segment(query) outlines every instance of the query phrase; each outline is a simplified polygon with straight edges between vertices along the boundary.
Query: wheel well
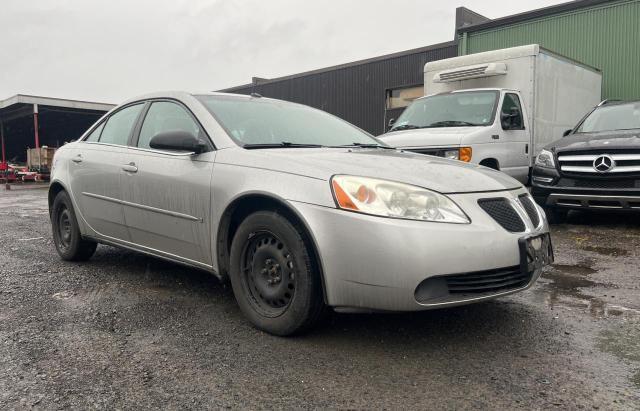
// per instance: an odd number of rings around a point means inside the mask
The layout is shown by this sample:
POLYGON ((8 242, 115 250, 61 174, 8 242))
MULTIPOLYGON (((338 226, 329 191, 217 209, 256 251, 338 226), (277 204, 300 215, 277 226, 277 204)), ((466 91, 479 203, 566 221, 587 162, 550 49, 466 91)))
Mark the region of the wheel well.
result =
POLYGON ((222 279, 228 279, 230 262, 229 263, 231 242, 239 226, 245 218, 254 212, 259 211, 273 211, 282 215, 301 230, 305 242, 311 253, 310 257, 320 273, 324 299, 326 299, 323 270, 318 250, 307 226, 292 208, 280 200, 266 195, 258 194, 252 194, 237 199, 231 204, 227 208, 221 216, 217 236, 216 252, 218 263, 218 273, 222 279))
POLYGON ((487 158, 489 159, 483 159, 479 164, 496 170, 500 170, 499 163, 497 159, 491 158, 487 158))
POLYGON ((55 182, 50 185, 48 193, 48 203, 49 211, 51 214, 51 209, 53 205, 53 203, 58 193, 65 190, 63 186, 59 183, 55 182))

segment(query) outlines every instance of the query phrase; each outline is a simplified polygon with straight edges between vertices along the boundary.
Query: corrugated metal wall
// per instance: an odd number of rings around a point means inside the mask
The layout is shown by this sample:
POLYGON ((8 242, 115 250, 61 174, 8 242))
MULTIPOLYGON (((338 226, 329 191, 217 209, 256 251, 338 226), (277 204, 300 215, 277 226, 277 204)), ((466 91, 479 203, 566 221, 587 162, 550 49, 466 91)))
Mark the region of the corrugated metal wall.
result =
POLYGON ((459 51, 461 55, 527 44, 538 43, 545 48, 603 70, 603 98, 614 99, 640 99, 640 0, 627 0, 625 1, 613 1, 601 5, 498 27, 464 33, 460 36, 459 51))
POLYGON ((234 89, 230 92, 244 94, 256 92, 264 96, 296 102, 312 106, 336 115, 375 135, 382 134, 385 130, 385 102, 387 89, 408 85, 423 84, 423 69, 426 62, 457 56, 457 46, 452 43, 448 46, 405 55, 372 61, 346 67, 333 69, 281 80, 276 79, 263 84, 234 89))

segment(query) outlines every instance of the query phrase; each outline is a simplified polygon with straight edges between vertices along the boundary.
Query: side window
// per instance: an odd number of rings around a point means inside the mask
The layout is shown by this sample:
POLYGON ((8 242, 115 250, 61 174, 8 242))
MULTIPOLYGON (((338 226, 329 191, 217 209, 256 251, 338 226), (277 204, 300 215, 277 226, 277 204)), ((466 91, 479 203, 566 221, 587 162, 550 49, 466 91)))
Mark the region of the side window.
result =
POLYGON ((105 125, 99 140, 99 142, 104 143, 122 145, 126 145, 130 134, 140 112, 143 107, 143 104, 137 104, 123 109, 110 116, 105 125))
POLYGON ((163 132, 174 131, 183 131, 188 132, 198 137, 200 133, 200 126, 182 106, 171 102, 160 101, 152 103, 145 117, 140 133, 137 146, 141 148, 150 148, 150 140, 156 135, 163 132))
POLYGON ((84 141, 87 142, 96 142, 99 140, 100 136, 105 124, 105 122, 103 122, 96 128, 94 130, 84 141))
MULTIPOLYGON (((507 121, 510 125, 507 129, 516 130, 520 130, 524 129, 524 125, 522 109, 518 95, 513 93, 509 93, 505 95, 502 107, 501 113, 503 118, 507 117, 507 121)), ((503 128, 504 126, 504 120, 503 122, 503 128)))

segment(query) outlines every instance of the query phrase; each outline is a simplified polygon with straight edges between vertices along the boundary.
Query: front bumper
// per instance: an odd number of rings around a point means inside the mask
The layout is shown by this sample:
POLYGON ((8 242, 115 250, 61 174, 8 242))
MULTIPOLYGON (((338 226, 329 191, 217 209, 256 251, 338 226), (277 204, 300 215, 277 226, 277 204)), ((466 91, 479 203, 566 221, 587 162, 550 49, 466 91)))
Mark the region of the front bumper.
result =
POLYGON ((537 203, 544 207, 555 207, 567 209, 615 210, 622 211, 640 211, 640 181, 632 178, 623 180, 609 178, 602 176, 561 177, 555 169, 546 169, 537 167, 533 169, 531 194, 537 203))
POLYGON ((430 278, 492 272, 497 275, 510 275, 505 270, 521 267, 520 239, 549 232, 543 216, 539 227, 533 227, 529 220, 525 233, 509 233, 478 206, 478 200, 489 197, 521 195, 527 191, 523 189, 497 193, 477 193, 449 195, 471 218, 472 224, 448 224, 394 219, 371 216, 297 202, 292 203, 307 223, 318 247, 324 276, 325 290, 328 304, 336 308, 384 311, 415 311, 480 301, 524 290, 532 285, 542 272, 540 268, 527 272, 525 280, 494 292, 444 296, 434 299, 420 297, 420 285, 430 278))

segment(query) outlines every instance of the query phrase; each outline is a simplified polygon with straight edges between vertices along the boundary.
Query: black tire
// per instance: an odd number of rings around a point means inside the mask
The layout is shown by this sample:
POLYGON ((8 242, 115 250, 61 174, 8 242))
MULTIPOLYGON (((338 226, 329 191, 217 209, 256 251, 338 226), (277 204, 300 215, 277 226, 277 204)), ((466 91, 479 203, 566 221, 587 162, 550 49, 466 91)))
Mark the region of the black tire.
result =
POLYGON ((275 335, 284 336, 302 333, 313 327, 322 316, 325 310, 322 294, 321 277, 318 267, 314 264, 310 247, 305 241, 303 231, 279 213, 272 211, 259 211, 250 215, 240 224, 233 238, 230 254, 230 278, 235 297, 243 313, 256 328, 275 335))
POLYGON ((568 214, 568 210, 554 208, 552 207, 545 207, 545 213, 547 217, 549 224, 564 224, 567 220, 568 214))
POLYGON ((53 202, 51 216, 54 243, 58 253, 63 260, 72 261, 86 261, 93 255, 97 247, 97 243, 90 241, 84 240, 81 235, 72 203, 68 195, 65 191, 60 191, 56 196, 53 202))

